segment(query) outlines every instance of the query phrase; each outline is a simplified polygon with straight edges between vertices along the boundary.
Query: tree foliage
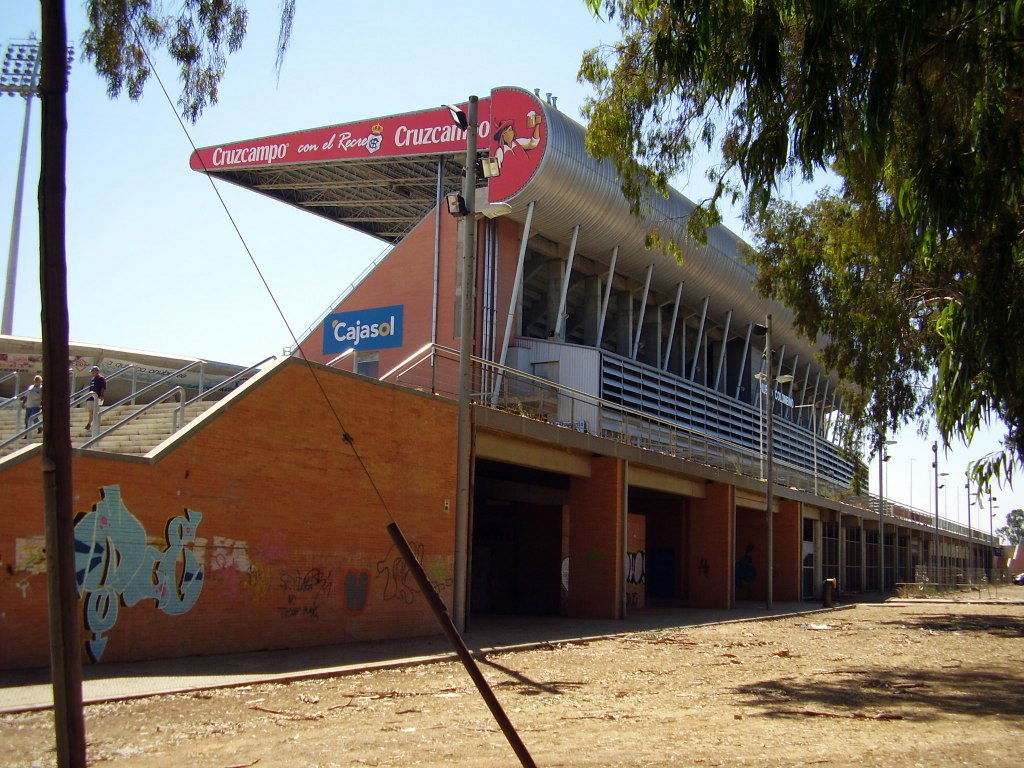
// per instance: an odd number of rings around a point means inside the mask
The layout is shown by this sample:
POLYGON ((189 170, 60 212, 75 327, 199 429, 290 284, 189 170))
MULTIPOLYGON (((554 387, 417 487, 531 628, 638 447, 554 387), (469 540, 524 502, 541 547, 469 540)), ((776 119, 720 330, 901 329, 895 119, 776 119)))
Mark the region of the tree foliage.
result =
POLYGON ((621 42, 586 53, 579 76, 596 90, 586 106, 589 150, 613 161, 624 180, 624 193, 639 207, 648 186, 664 189, 668 178, 684 169, 698 149, 716 150, 722 159, 710 173, 716 188, 688 224, 692 235, 719 221, 718 205, 723 195, 739 199, 757 241, 751 260, 760 267, 759 289, 792 307, 800 331, 823 344, 824 361, 865 394, 854 407, 856 421, 877 436, 932 411, 944 440, 969 439, 980 425, 999 416, 1007 426, 1003 453, 988 457, 978 469, 979 481, 1010 472, 1024 460, 1024 247, 1024 12, 1021 1, 927 3, 920 0, 752 1, 586 0, 593 11, 619 20, 621 42), (802 208, 777 201, 780 184, 795 177, 810 178, 828 168, 842 179, 842 187, 802 208))
MULTIPOLYGON (((106 82, 108 93, 113 99, 126 90, 131 100, 139 99, 152 72, 151 54, 158 49, 164 49, 179 70, 181 85, 179 105, 186 119, 195 122, 206 107, 217 102, 219 84, 224 75, 228 55, 239 50, 245 38, 248 16, 244 0, 179 0, 175 3, 165 3, 160 0, 87 0, 88 26, 83 37, 83 53, 106 82)), ((281 24, 277 49, 277 66, 279 70, 288 45, 296 0, 281 0, 281 24)))
POLYGON ((1024 510, 1020 509, 1014 509, 1007 514, 1007 525, 999 528, 996 532, 1000 539, 1014 545, 1019 545, 1024 544, 1024 510))

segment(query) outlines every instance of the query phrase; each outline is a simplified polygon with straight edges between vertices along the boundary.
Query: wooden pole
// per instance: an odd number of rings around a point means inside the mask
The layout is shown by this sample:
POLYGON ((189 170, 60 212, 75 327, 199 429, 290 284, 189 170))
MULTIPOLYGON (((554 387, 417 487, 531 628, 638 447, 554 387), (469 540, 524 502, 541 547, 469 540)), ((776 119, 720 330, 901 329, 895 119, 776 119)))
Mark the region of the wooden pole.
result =
POLYGON ((85 768, 86 754, 82 693, 78 599, 74 562, 74 536, 72 503, 71 438, 69 402, 70 386, 67 373, 69 356, 66 255, 65 250, 67 38, 64 2, 60 0, 42 0, 41 81, 41 165, 38 198, 39 213, 41 324, 44 381, 42 469, 50 647, 57 760, 61 768, 85 768))

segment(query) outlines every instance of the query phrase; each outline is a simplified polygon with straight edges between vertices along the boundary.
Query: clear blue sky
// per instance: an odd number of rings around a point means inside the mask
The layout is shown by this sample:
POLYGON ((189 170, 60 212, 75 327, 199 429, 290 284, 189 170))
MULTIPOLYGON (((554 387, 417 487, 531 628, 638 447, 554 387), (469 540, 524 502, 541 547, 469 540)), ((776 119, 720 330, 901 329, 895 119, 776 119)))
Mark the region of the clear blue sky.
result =
MULTIPOLYGON (((69 307, 72 339, 247 364, 281 351, 291 340, 205 178, 188 169, 191 148, 154 79, 140 102, 107 99, 104 83, 78 58, 72 69, 68 106, 68 227, 69 307)), ((230 59, 218 102, 189 131, 197 147, 436 106, 508 84, 556 94, 560 110, 577 119, 587 91, 575 81, 582 50, 617 38, 614 28, 590 17, 582 0, 522 0, 509 6, 474 3, 345 3, 299 0, 289 53, 279 79, 274 72, 279 3, 250 2, 249 33, 243 50, 230 59)), ((300 334, 384 247, 376 240, 224 183, 219 187, 296 334, 300 334)), ((14 331, 16 335, 39 336, 38 245, 35 200, 38 171, 39 102, 33 108, 14 331)), ((931 437, 921 439, 911 428, 897 436, 885 495, 931 510, 931 437)), ((8 97, 0 100, 0 238, 6 247, 23 116, 23 100, 8 97)), ((951 515, 967 517, 963 473, 967 462, 996 447, 998 436, 988 433, 940 461, 951 474, 946 506, 951 515)), ((39 31, 37 2, 10 0, 0 21, 0 45, 39 31)), ((674 184, 694 200, 705 195, 704 168, 695 168, 674 184)), ((68 2, 69 39, 77 44, 85 23, 80 3, 68 2)), ((1024 492, 996 490, 1001 513, 1024 505, 1024 492)), ((159 56, 155 66, 175 99, 178 91, 177 73, 159 56)), ((791 194, 807 197, 809 189, 798 187, 791 194)), ((877 490, 877 471, 871 471, 872 490, 877 490)), ((741 232, 735 216, 726 221, 741 232)))

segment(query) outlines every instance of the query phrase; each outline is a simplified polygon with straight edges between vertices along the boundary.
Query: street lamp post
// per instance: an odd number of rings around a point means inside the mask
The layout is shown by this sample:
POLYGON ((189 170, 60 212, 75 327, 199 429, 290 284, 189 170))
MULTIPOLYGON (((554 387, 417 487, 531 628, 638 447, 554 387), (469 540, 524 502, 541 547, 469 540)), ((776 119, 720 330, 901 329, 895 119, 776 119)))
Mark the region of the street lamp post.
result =
POLYGON ((878 506, 879 540, 879 588, 881 596, 885 594, 885 548, 884 525, 884 465, 891 457, 886 454, 886 445, 895 445, 897 441, 885 441, 883 432, 879 441, 879 483, 878 506))
POLYGON ((453 600, 453 620, 459 631, 465 631, 467 614, 470 512, 471 438, 471 394, 472 375, 471 358, 473 347, 476 230, 475 203, 478 103, 478 96, 469 96, 466 131, 467 141, 464 195, 466 212, 464 217, 462 264, 459 388, 457 438, 457 479, 453 600))
POLYGON ((792 375, 779 376, 777 380, 774 374, 772 340, 772 315, 768 312, 764 328, 766 371, 757 375, 757 379, 764 382, 765 388, 761 395, 761 401, 768 400, 764 403, 765 413, 765 444, 766 518, 766 546, 767 550, 766 565, 766 609, 773 609, 773 418, 775 390, 776 383, 787 383, 793 380, 792 375))

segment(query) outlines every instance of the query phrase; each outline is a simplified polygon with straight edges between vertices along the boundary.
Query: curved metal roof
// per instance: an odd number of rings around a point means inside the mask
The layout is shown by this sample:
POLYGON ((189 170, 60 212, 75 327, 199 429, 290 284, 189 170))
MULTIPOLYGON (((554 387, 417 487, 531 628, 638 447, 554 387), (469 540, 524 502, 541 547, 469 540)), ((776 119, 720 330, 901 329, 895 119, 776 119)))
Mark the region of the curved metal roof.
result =
MULTIPOLYGON (((585 151, 585 128, 530 92, 514 87, 493 88, 490 98, 481 99, 481 131, 480 154, 492 151, 497 123, 513 113, 521 119, 527 109, 541 113, 545 132, 528 174, 509 186, 512 173, 490 180, 491 196, 501 197, 512 206, 511 218, 523 223, 529 202, 536 202, 531 231, 557 242, 568 242, 573 228, 579 224, 578 253, 607 264, 612 249, 618 245, 616 272, 640 281, 653 263, 652 288, 661 295, 673 295, 680 280, 685 304, 695 308, 708 296, 711 316, 720 319, 732 308, 734 329, 773 314, 776 347, 786 346, 787 362, 797 353, 804 366, 813 359, 814 346, 795 332, 792 313, 782 304, 764 300, 754 292, 755 269, 741 259, 739 238, 722 225, 709 230, 707 246, 685 238, 685 226, 696 205, 673 188, 668 197, 652 196, 648 217, 634 218, 621 191, 618 177, 610 161, 599 162, 585 151), (682 244, 683 264, 645 248, 646 234, 653 226, 682 244)), ((201 149, 191 159, 192 167, 393 243, 398 241, 434 208, 440 158, 445 192, 458 187, 465 151, 465 132, 452 131, 448 109, 435 109, 306 130, 201 149)))
POLYGON ((548 129, 547 147, 536 174, 518 194, 508 201, 513 207, 512 218, 524 222, 528 203, 536 201, 531 229, 557 241, 567 241, 574 226, 579 225, 578 252, 606 262, 613 247, 619 246, 616 271, 641 277, 653 262, 652 287, 664 294, 674 294, 676 284, 683 281, 683 297, 693 307, 710 295, 710 306, 719 317, 732 308, 734 325, 764 322, 765 312, 772 312, 775 347, 785 344, 787 359, 798 353, 805 364, 813 359, 814 346, 794 330, 792 312, 782 304, 761 298, 753 288, 757 270, 743 260, 739 250, 740 238, 721 225, 709 230, 707 246, 685 237, 685 226, 696 205, 673 188, 667 198, 656 195, 649 199, 650 214, 641 220, 632 215, 621 191, 619 180, 611 161, 597 162, 584 148, 585 128, 549 105, 540 102, 548 129), (684 262, 680 265, 668 256, 645 249, 646 234, 653 227, 683 243, 684 262))

